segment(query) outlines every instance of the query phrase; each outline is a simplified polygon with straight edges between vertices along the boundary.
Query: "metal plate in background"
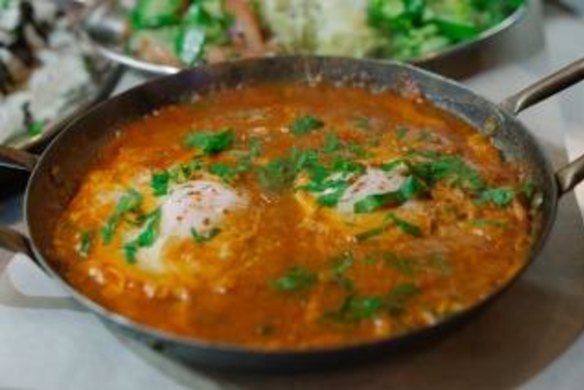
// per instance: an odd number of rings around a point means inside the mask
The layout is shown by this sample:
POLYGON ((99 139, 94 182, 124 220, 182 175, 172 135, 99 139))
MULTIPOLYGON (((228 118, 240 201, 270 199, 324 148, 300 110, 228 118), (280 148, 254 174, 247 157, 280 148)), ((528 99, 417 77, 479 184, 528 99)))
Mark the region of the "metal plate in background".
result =
MULTIPOLYGON (((94 46, 97 51, 107 58, 136 70, 148 73, 160 75, 172 74, 181 71, 178 67, 144 61, 126 51, 128 9, 122 5, 122 1, 106 0, 89 7, 84 20, 83 27, 87 40, 94 46)), ((525 17, 533 0, 530 0, 499 24, 483 32, 475 39, 450 46, 442 50, 431 53, 409 62, 450 76, 447 65, 454 65, 458 63, 460 58, 474 55, 496 38, 503 36, 512 27, 520 23, 525 17)))
MULTIPOLYGON (((74 102, 70 102, 68 109, 64 111, 50 122, 45 130, 37 136, 31 136, 27 134, 19 135, 9 140, 4 145, 30 151, 34 153, 40 153, 56 134, 78 115, 93 105, 109 97, 117 85, 123 73, 123 68, 116 63, 111 61, 95 52, 90 46, 82 45, 82 49, 90 71, 92 85, 88 86, 89 93, 82 98, 74 102)), ((0 169, 0 184, 11 183, 11 187, 3 186, 0 190, 0 199, 21 187, 21 183, 29 175, 10 170, 0 169)), ((54 0, 58 5, 66 7, 66 12, 78 12, 75 2, 70 0, 54 0)))

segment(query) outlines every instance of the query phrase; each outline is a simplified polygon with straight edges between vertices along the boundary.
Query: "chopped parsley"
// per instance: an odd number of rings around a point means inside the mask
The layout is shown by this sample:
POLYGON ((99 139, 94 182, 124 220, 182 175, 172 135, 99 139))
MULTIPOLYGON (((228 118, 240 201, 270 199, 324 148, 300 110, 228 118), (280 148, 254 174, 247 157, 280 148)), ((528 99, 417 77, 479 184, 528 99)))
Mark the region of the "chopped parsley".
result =
POLYGON ((392 213, 388 213, 387 217, 391 222, 403 232, 414 237, 422 237, 423 233, 421 229, 413 224, 398 217, 392 213))
POLYGON ((151 186, 154 196, 160 197, 166 195, 168 192, 171 176, 168 171, 162 171, 160 172, 156 172, 152 174, 151 182, 151 186))
POLYGON ((127 213, 136 211, 141 205, 143 201, 143 195, 134 189, 129 189, 120 199, 114 210, 114 211, 100 231, 104 244, 109 244, 112 240, 118 225, 122 219, 127 213))
POLYGON ((324 127, 325 123, 320 119, 310 115, 304 115, 295 119, 290 125, 290 130, 293 135, 298 136, 305 135, 323 127, 324 127))
POLYGON ((231 183, 237 177, 238 173, 237 169, 229 165, 222 163, 217 163, 212 165, 208 169, 210 173, 219 177, 226 183, 231 183))
POLYGON ((467 164, 462 158, 455 156, 443 155, 435 152, 431 153, 417 154, 430 160, 420 163, 410 163, 409 167, 413 174, 422 179, 430 186, 442 181, 450 185, 454 185, 473 192, 478 192, 484 188, 484 183, 478 172, 467 164))
POLYGON ((332 133, 328 133, 325 137, 325 142, 322 151, 329 154, 332 153, 339 151, 343 146, 342 142, 337 135, 332 133))
POLYGON ((270 192, 278 192, 291 187, 298 174, 304 169, 310 168, 310 175, 319 175, 317 166, 321 166, 318 162, 318 156, 317 152, 310 150, 303 150, 296 148, 292 148, 289 153, 281 157, 272 160, 265 165, 256 168, 256 172, 259 183, 263 190, 270 192))
POLYGON ((157 209, 146 216, 144 222, 144 227, 135 239, 129 242, 124 245, 124 252, 126 260, 129 264, 134 264, 136 261, 136 255, 140 248, 144 248, 152 246, 158 237, 159 233, 159 228, 161 216, 161 209, 157 209))
POLYGON ((193 238, 196 243, 201 244, 205 243, 211 240, 219 234, 221 233, 221 229, 217 228, 214 228, 206 232, 198 232, 195 228, 191 228, 191 234, 193 238))
POLYGON ((317 280, 317 276, 311 271, 299 265, 295 265, 290 267, 283 276, 271 281, 270 285, 274 288, 282 292, 294 292, 306 290, 313 286, 317 280))
POLYGON ((333 281, 343 288, 347 290, 353 290, 353 282, 346 276, 346 272, 352 267, 354 263, 354 259, 353 255, 350 251, 346 251, 341 254, 337 259, 335 259, 331 269, 331 272, 333 281))
POLYGON ((414 198, 421 196, 427 192, 427 186, 415 176, 408 176, 404 182, 398 190, 380 194, 370 195, 359 201, 354 204, 354 212, 358 214, 371 213, 386 207, 399 206, 414 198))
POLYGON ((184 142, 185 147, 190 148, 196 148, 207 155, 216 154, 229 149, 232 147, 235 139, 235 135, 232 129, 227 128, 218 132, 200 131, 189 134, 185 137, 184 142))
POLYGON ((514 201, 515 197, 515 192, 512 188, 506 187, 501 187, 499 188, 494 188, 488 189, 482 192, 478 200, 478 204, 490 203, 495 205, 499 207, 507 207, 514 201))
POLYGON ((338 310, 337 315, 338 319, 345 321, 358 321, 377 317, 384 309, 385 303, 382 297, 374 296, 365 296, 349 295, 338 310))
POLYGON ((91 250, 93 237, 92 231, 84 230, 79 233, 79 241, 77 247, 77 252, 79 256, 83 258, 87 258, 91 250))

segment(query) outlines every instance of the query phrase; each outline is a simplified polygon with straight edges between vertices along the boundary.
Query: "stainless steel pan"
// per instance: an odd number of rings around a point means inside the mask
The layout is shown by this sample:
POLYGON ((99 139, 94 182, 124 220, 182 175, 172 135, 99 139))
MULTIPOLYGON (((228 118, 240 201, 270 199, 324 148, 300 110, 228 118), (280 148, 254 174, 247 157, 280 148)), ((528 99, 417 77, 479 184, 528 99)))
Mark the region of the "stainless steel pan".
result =
POLYGON ((140 117, 156 109, 217 88, 227 88, 266 83, 304 83, 318 79, 328 82, 358 83, 378 87, 382 87, 399 92, 404 85, 414 85, 428 99, 438 106, 465 120, 481 132, 487 133, 506 158, 520 161, 529 169, 541 197, 541 224, 535 232, 535 241, 525 268, 535 260, 554 222, 558 200, 584 178, 584 157, 555 172, 531 133, 515 116, 519 112, 584 79, 584 60, 579 61, 540 81, 497 105, 481 97, 457 83, 408 65, 367 60, 308 57, 284 57, 252 60, 202 67, 152 81, 105 102, 76 119, 56 138, 40 157, 21 151, 4 147, 0 149, 0 160, 4 165, 31 172, 24 203, 24 212, 28 235, 0 227, 0 247, 27 254, 84 307, 118 329, 172 355, 194 363, 247 370, 280 371, 311 369, 381 354, 386 355, 439 334, 471 316, 490 303, 520 276, 515 278, 475 306, 433 326, 401 336, 362 344, 327 349, 266 351, 184 338, 150 328, 111 311, 90 300, 67 282, 51 262, 50 248, 57 217, 75 193, 80 181, 103 145, 110 139, 119 125, 140 117))

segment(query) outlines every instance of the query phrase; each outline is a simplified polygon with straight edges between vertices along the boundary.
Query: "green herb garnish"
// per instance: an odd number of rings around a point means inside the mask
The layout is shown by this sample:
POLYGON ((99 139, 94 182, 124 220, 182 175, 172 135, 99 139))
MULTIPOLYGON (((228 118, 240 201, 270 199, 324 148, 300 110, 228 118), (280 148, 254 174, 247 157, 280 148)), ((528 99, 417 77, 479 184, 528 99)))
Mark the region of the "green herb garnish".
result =
POLYGON ((325 142, 323 147, 322 150, 324 153, 332 153, 336 152, 344 146, 338 136, 332 133, 328 133, 325 137, 325 142))
POLYGON ((193 238, 196 243, 201 244, 205 243, 211 240, 219 234, 221 233, 221 229, 217 228, 214 228, 206 232, 202 233, 203 232, 198 232, 195 228, 191 228, 191 234, 193 238))
POLYGON ((145 226, 135 239, 129 242, 124 245, 124 252, 126 260, 129 264, 134 264, 136 261, 136 255, 140 248, 144 248, 152 246, 156 240, 159 234, 159 228, 161 216, 161 209, 157 209, 146 216, 144 220, 145 226))
POLYGON ((229 165, 222 163, 217 163, 209 166, 209 172, 214 175, 220 177, 224 182, 229 183, 233 182, 238 173, 237 169, 229 165))
POLYGON ((346 277, 346 272, 353 266, 354 262, 354 258, 351 252, 348 251, 341 254, 334 262, 331 269, 332 277, 335 282, 344 289, 349 291, 353 289, 353 283, 350 279, 346 277))
POLYGON ((418 238, 423 236, 422 230, 418 227, 398 217, 392 213, 388 213, 387 218, 388 216, 389 220, 403 232, 407 234, 418 238))
POLYGON ((272 281, 269 285, 278 290, 284 292, 303 291, 313 286, 317 280, 317 276, 309 270, 301 266, 296 265, 289 268, 284 275, 272 281))
POLYGON ((381 194, 376 194, 368 196, 354 204, 354 212, 360 214, 367 213, 371 213, 383 208, 390 207, 399 206, 407 202, 407 201, 420 196, 427 192, 427 186, 415 176, 409 176, 398 190, 381 194))
POLYGON ((151 187, 154 195, 158 197, 163 196, 167 194, 171 177, 168 171, 163 171, 161 172, 157 172, 152 175, 151 182, 151 187))
POLYGON ((93 233, 87 230, 84 230, 79 233, 79 242, 77 248, 77 252, 79 256, 83 258, 87 258, 91 250, 93 238, 93 233))
POLYGON ((316 117, 309 115, 305 115, 297 118, 291 123, 290 128, 291 133, 296 136, 306 135, 320 128, 324 127, 324 122, 316 117))
POLYGON ((127 213, 136 211, 141 205, 143 201, 143 197, 139 192, 134 189, 130 189, 121 197, 112 214, 106 222, 106 223, 102 228, 100 232, 104 244, 109 244, 112 240, 116 229, 123 217, 127 213))
POLYGON ((233 130, 227 128, 217 132, 200 131, 192 133, 186 136, 184 143, 185 147, 190 148, 196 148, 207 154, 216 154, 231 148, 235 140, 235 135, 233 130))
POLYGON ((491 203, 497 206, 502 207, 506 207, 510 205, 514 201, 515 197, 515 192, 512 188, 506 187, 501 187, 499 188, 494 188, 488 189, 482 192, 478 200, 479 204, 486 203, 491 203))

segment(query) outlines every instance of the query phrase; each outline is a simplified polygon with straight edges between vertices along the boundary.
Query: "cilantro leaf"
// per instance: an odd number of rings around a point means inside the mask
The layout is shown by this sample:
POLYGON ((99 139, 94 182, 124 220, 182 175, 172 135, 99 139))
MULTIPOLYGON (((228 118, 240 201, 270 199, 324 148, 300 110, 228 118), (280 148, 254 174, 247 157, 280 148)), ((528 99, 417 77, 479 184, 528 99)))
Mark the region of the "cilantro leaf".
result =
POLYGON ((515 197, 515 192, 512 188, 506 187, 501 187, 495 188, 488 189, 482 192, 478 200, 479 203, 491 203, 497 206, 502 207, 506 207, 510 205, 514 201, 515 197))
POLYGON ((210 173, 219 177, 226 183, 231 183, 238 174, 237 169, 232 167, 229 165, 222 163, 217 163, 210 166, 209 169, 210 173))
POLYGON ((351 295, 344 302, 341 309, 342 317, 346 320, 360 321, 361 320, 374 318, 382 312, 384 308, 384 302, 383 298, 375 296, 370 296, 362 297, 351 295))
POLYGON ((235 135, 232 129, 227 128, 217 132, 200 131, 189 134, 185 137, 184 142, 185 147, 190 148, 196 148, 207 154, 216 154, 231 148, 235 139, 235 135))
POLYGON ((77 252, 79 256, 83 258, 87 258, 91 250, 93 237, 93 233, 87 230, 84 230, 79 233, 79 241, 77 247, 77 252))
POLYGON ((328 133, 325 137, 325 142, 323 147, 322 150, 324 153, 332 153, 337 151, 343 147, 341 146, 343 146, 341 141, 337 135, 332 133, 328 133))
POLYGON ((135 211, 140 207, 143 201, 143 195, 134 189, 129 189, 120 199, 114 210, 114 211, 100 231, 104 244, 109 244, 112 240, 116 230, 123 216, 127 213, 135 211))
POLYGON ((211 240, 219 234, 221 233, 221 229, 217 228, 214 228, 204 233, 197 232, 196 228, 191 228, 191 234, 193 238, 196 243, 201 244, 205 243, 211 240))
POLYGON ((316 283, 317 279, 316 275, 309 270, 301 266, 296 265, 289 268, 284 275, 274 280, 270 283, 272 287, 280 291, 284 292, 301 291, 309 288, 316 283))
POLYGON ((290 130, 293 135, 298 136, 305 135, 323 127, 324 127, 324 122, 318 118, 310 115, 305 115, 297 118, 290 124, 290 130))
POLYGON ((371 213, 386 207, 399 206, 407 202, 407 201, 420 196, 427 192, 427 187, 424 183, 414 176, 408 176, 399 189, 395 191, 379 194, 370 195, 355 203, 354 206, 354 212, 360 214, 367 213, 371 213))
POLYGON ((346 272, 353 266, 354 262, 354 258, 352 252, 348 251, 342 253, 334 262, 331 269, 332 277, 335 282, 344 289, 349 291, 353 289, 353 283, 350 279, 346 277, 346 272))
POLYGON ((403 232, 410 235, 418 238, 423 236, 422 230, 418 227, 398 217, 392 213, 388 213, 387 217, 403 232))
POLYGON ((167 195, 170 181, 170 175, 168 171, 160 171, 162 172, 157 172, 152 175, 151 180, 151 187, 154 195, 157 197, 167 195))
POLYGON ((145 226, 135 239, 129 242, 124 245, 124 252, 126 260, 129 264, 134 264, 136 261, 136 255, 140 248, 144 248, 152 246, 156 240, 159 234, 159 228, 161 216, 161 209, 157 209, 146 216, 144 222, 145 226))

